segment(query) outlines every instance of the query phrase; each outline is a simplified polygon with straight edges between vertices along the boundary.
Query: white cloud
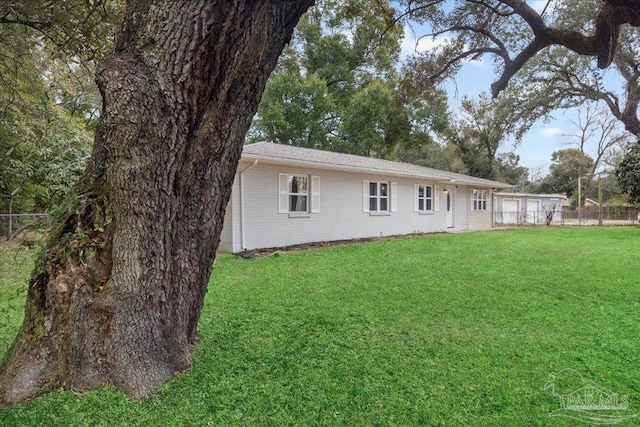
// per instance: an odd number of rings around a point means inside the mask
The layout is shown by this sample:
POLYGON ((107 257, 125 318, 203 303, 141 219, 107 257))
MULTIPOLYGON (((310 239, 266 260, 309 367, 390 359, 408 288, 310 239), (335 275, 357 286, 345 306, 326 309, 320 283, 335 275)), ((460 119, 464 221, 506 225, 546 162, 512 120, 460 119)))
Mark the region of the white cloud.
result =
POLYGON ((412 55, 426 52, 435 48, 436 47, 446 43, 451 38, 442 36, 435 39, 429 36, 421 37, 423 35, 419 32, 425 30, 420 28, 414 29, 410 28, 407 24, 404 29, 404 37, 402 41, 401 52, 401 58, 405 58, 412 55))
MULTIPOLYGON (((402 41, 400 58, 403 60, 410 56, 430 51, 449 42, 453 38, 449 36, 441 35, 434 39, 432 36, 423 36, 426 31, 424 28, 412 28, 405 24, 404 31, 404 36, 402 41)), ((482 55, 479 60, 463 60, 464 63, 468 63, 483 69, 488 68, 490 65, 486 55, 482 55)))
POLYGON ((481 56, 479 60, 465 60, 462 62, 469 64, 470 64, 482 69, 487 69, 491 67, 489 56, 488 54, 485 54, 481 56))
POLYGON ((540 135, 545 136, 543 137, 553 138, 557 137, 563 134, 564 130, 560 128, 556 127, 549 127, 545 128, 540 131, 540 135))
POLYGON ((554 11, 558 7, 559 3, 562 3, 562 0, 556 0, 552 1, 546 0, 527 0, 527 4, 540 14, 546 7, 545 15, 554 11))
POLYGON ((528 1, 529 6, 533 8, 536 12, 541 13, 542 11, 545 7, 548 2, 548 0, 535 0, 531 1, 528 1))

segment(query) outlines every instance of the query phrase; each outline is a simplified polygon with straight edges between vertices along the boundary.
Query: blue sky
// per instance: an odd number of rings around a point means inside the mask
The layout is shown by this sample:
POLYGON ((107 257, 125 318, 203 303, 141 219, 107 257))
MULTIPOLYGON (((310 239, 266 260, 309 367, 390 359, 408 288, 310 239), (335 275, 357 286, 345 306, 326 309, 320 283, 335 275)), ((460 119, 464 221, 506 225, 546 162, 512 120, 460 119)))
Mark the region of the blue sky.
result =
MULTIPOLYGON (((552 152, 565 148, 566 137, 562 136, 578 132, 571 120, 575 121, 578 115, 578 108, 570 110, 557 110, 549 121, 536 123, 524 137, 520 145, 513 150, 513 142, 506 142, 501 151, 514 151, 520 156, 520 165, 527 167, 533 174, 546 175, 550 164, 552 152)), ((463 96, 476 96, 482 92, 490 92, 490 85, 497 78, 493 73, 493 65, 490 57, 485 55, 481 61, 465 62, 462 68, 453 81, 445 82, 445 88, 449 96, 449 108, 454 112, 463 96)), ((411 54, 417 50, 418 52, 427 50, 436 43, 430 38, 423 38, 416 44, 416 37, 427 32, 415 27, 412 29, 406 28, 402 52, 403 57, 411 54)), ((541 10, 547 2, 546 0, 536 0, 527 2, 536 9, 541 10)))

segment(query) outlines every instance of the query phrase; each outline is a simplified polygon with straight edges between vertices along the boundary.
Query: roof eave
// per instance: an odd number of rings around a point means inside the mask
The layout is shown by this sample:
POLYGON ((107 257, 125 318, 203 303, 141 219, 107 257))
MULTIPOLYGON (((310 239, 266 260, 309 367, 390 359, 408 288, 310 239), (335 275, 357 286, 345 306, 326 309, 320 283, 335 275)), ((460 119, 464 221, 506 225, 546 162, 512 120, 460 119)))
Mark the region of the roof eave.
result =
MULTIPOLYGON (((409 178, 419 178, 434 181, 441 184, 474 186, 486 188, 509 188, 514 185, 496 181, 484 180, 481 182, 473 180, 467 180, 459 177, 428 175, 420 175, 412 173, 365 167, 343 165, 314 161, 309 161, 285 158, 281 157, 249 153, 243 153, 241 159, 246 160, 254 160, 263 161, 271 164, 300 166, 304 166, 319 169, 326 169, 349 172, 355 172, 393 176, 409 178)), ((443 171, 444 175, 448 172, 443 171)))

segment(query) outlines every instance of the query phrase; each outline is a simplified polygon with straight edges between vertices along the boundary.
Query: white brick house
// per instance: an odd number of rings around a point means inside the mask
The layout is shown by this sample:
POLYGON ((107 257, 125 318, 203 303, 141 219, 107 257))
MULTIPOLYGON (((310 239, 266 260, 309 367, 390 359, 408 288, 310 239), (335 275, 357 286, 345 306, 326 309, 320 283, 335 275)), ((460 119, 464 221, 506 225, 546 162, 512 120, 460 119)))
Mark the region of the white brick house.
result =
POLYGON ((262 248, 286 246, 303 243, 441 231, 488 229, 492 227, 494 188, 510 188, 509 184, 398 162, 289 146, 264 142, 245 146, 236 175, 221 237, 220 250, 234 252, 262 248))

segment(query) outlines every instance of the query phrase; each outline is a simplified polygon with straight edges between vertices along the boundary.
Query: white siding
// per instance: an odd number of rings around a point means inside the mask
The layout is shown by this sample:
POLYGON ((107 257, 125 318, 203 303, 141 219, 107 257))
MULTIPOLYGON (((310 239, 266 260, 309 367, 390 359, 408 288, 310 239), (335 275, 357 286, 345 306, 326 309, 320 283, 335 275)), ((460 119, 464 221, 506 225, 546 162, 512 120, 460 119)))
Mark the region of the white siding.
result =
MULTIPOLYGON (((310 242, 338 240, 395 235, 446 231, 446 201, 442 200, 444 185, 429 180, 387 176, 383 175, 336 171, 270 164, 261 161, 243 174, 244 202, 241 214, 238 178, 234 184, 232 199, 233 209, 228 209, 220 249, 228 251, 237 252, 259 248, 278 247, 310 242), (280 213, 279 192, 281 174, 299 174, 312 176, 312 196, 311 213, 299 214, 280 213), (368 182, 390 182, 389 212, 366 212, 368 206, 368 182), (434 211, 429 213, 421 213, 414 210, 415 184, 433 185, 434 211)), ((455 229, 464 230, 473 225, 475 229, 491 227, 491 210, 472 215, 469 209, 470 188, 459 185, 454 187, 455 229)))
POLYGON ((238 252, 242 250, 240 240, 240 198, 239 181, 237 175, 232 187, 232 190, 230 200, 226 208, 224 223, 219 246, 219 250, 225 252, 238 252))
POLYGON ((468 217, 468 230, 484 230, 492 228, 493 196, 493 192, 492 190, 475 187, 476 188, 469 188, 467 193, 469 202, 468 217), (487 190, 487 210, 473 210, 472 198, 473 194, 473 189, 487 190))
MULTIPOLYGON (((284 246, 308 242, 384 236, 417 232, 428 232, 443 231, 445 227, 444 211, 423 215, 413 211, 414 189, 415 180, 394 178, 377 175, 367 175, 351 173, 294 168, 274 165, 260 164, 244 174, 245 186, 245 228, 243 232, 246 249, 284 246), (321 183, 319 196, 321 209, 319 213, 311 213, 303 215, 278 214, 278 177, 280 173, 299 173, 318 176, 321 183), (364 180, 397 182, 390 190, 396 189, 396 198, 391 194, 397 204, 397 212, 373 213, 363 212, 363 184, 364 180)), ((233 245, 233 250, 238 251, 237 245, 233 245)))

